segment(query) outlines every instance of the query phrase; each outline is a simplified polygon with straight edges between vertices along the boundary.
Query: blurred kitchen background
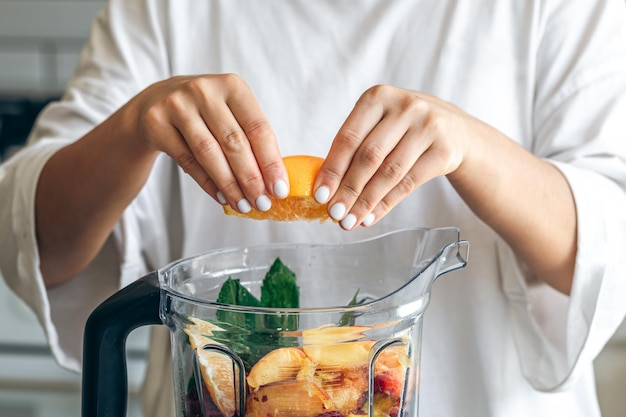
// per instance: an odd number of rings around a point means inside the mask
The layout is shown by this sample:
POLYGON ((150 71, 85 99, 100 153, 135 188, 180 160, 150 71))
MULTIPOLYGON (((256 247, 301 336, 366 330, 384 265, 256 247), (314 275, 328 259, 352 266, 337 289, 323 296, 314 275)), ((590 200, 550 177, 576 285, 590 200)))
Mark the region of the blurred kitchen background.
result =
MULTIPOLYGON (((59 96, 72 73, 93 17, 104 4, 104 0, 0 0, 0 161, 7 159, 25 139, 37 114, 45 104, 59 96)), ((12 294, 0 276, 0 417, 71 417, 80 415, 80 376, 57 367, 46 345, 43 333, 34 316, 23 303, 12 294)), ((604 417, 626 417, 626 328, 625 324, 596 361, 598 390, 604 417)), ((141 417, 137 396, 145 369, 147 338, 145 333, 131 333, 128 349, 129 371, 129 417, 141 417)))
MULTIPOLYGON (((104 4, 103 0, 18 0, 12 1, 0 0, 0 161, 7 159, 25 139, 37 114, 45 104, 59 96, 73 71, 93 17, 104 4)), ((0 417, 80 417, 80 375, 61 369, 54 361, 46 344, 43 332, 32 312, 11 293, 0 275, 0 417)), ((147 343, 147 332, 130 334, 128 345, 129 397, 129 417, 142 417, 138 400, 138 392, 145 370, 147 343)))

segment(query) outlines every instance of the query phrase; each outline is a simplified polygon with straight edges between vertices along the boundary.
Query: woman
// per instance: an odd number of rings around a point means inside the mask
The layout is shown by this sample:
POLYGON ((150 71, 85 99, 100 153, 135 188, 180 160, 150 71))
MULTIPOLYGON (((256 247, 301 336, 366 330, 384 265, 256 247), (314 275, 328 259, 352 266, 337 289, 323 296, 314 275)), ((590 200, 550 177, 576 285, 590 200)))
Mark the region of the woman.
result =
POLYGON ((421 413, 430 416, 599 415, 593 384, 592 361, 624 317, 622 277, 626 267, 617 250, 626 246, 626 152, 621 115, 626 109, 626 10, 622 0, 574 1, 483 2, 471 5, 462 1, 309 2, 181 1, 112 1, 96 20, 76 72, 62 100, 48 107, 37 121, 29 146, 3 168, 1 217, 4 227, 0 265, 11 286, 38 312, 60 364, 79 370, 81 345, 75 343, 89 312, 109 293, 169 261, 219 247, 275 242, 349 241, 407 226, 458 226, 473 248, 469 268, 436 285, 425 323, 421 376, 421 413), (285 197, 288 183, 281 155, 310 154, 327 158, 315 182, 316 199, 327 203, 335 224, 257 222, 222 216, 222 203, 242 212, 267 209, 273 198, 285 197))

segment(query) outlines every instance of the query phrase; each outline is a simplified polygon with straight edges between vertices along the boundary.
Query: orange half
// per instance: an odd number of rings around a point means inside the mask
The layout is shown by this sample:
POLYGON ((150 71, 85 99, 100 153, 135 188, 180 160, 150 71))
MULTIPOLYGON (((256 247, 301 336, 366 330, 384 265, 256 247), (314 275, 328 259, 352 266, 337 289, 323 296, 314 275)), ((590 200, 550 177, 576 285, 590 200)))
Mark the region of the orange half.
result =
POLYGON ((318 203, 313 196, 313 185, 324 159, 316 156, 296 155, 282 158, 289 177, 290 188, 289 195, 283 199, 272 199, 271 209, 265 212, 254 209, 245 214, 235 211, 228 205, 223 206, 225 214, 258 220, 291 221, 305 220, 309 221, 318 220, 322 222, 328 220, 327 205, 318 203))

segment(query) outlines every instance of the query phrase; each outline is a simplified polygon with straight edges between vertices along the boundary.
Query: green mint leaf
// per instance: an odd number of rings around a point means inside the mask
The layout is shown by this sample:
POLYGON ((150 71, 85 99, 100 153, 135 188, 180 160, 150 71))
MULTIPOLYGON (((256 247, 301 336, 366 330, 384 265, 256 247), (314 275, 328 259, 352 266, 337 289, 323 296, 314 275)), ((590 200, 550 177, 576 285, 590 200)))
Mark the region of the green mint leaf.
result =
MULTIPOLYGON (((233 279, 229 277, 223 284, 218 295, 217 302, 225 304, 255 307, 261 306, 259 300, 246 289, 241 283, 239 279, 233 279)), ((232 325, 246 329, 252 329, 258 325, 255 314, 253 314, 236 311, 229 311, 218 309, 216 315, 218 320, 232 325)))
POLYGON ((299 287, 297 286, 295 274, 288 267, 284 265, 280 258, 276 258, 266 275, 263 282, 261 290, 261 305, 266 307, 279 308, 299 308, 299 287))
POLYGON ((257 298, 253 295, 241 284, 239 279, 232 279, 230 276, 223 284, 218 295, 217 303, 246 306, 259 306, 260 304, 257 298))
MULTIPOLYGON (((224 330, 217 332, 213 332, 212 339, 218 342, 226 344, 243 360, 247 371, 259 360, 269 352, 279 347, 298 346, 297 338, 282 336, 283 331, 298 330, 298 313, 275 313, 269 314, 259 313, 255 314, 243 311, 227 311, 219 308, 216 313, 217 325, 224 330)), ((261 300, 259 300, 242 285, 239 279, 229 278, 223 283, 217 298, 217 303, 253 307, 288 308, 299 308, 299 288, 296 282, 296 275, 277 257, 263 279, 261 290, 261 300)))
MULTIPOLYGON (((342 316, 338 324, 340 326, 351 326, 355 324, 355 321, 359 314, 352 312, 345 312, 342 316)), ((353 297, 348 304, 348 306, 352 306, 362 304, 367 300, 365 299, 358 300, 359 289, 358 288, 353 297)))
MULTIPOLYGON (((297 286, 295 273, 282 263, 280 258, 277 257, 264 278, 261 290, 261 305, 274 308, 299 308, 299 287, 297 286)), ((265 319, 265 328, 282 331, 297 330, 298 326, 298 314, 277 313, 272 315, 267 315, 265 319)), ((278 338, 277 343, 280 346, 285 346, 283 342, 291 343, 278 338)))

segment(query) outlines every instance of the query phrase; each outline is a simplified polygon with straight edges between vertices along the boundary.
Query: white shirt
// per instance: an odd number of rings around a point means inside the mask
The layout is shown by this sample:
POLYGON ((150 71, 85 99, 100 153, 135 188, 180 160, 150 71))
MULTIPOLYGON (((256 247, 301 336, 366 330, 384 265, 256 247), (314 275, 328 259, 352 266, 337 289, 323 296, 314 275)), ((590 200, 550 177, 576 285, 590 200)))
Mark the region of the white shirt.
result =
POLYGON ((471 247, 468 268, 437 280, 425 315, 421 364, 420 415, 431 417, 547 416, 599 416, 591 363, 626 314, 626 155, 625 124, 626 104, 626 6, 622 0, 497 0, 477 2, 448 0, 346 1, 329 0, 251 1, 113 1, 94 23, 91 38, 62 102, 47 107, 30 137, 30 145, 0 169, 1 269, 10 286, 35 310, 46 330, 51 347, 60 364, 79 371, 83 322, 99 302, 119 288, 172 260, 221 247, 276 242, 350 241, 406 226, 457 226, 471 247), (282 154, 325 155, 338 128, 363 90, 379 83, 432 93, 494 126, 527 149, 557 166, 569 183, 576 202, 578 221, 578 251, 572 296, 565 297, 530 276, 506 244, 471 212, 444 178, 435 179, 417 190, 374 227, 344 233, 336 224, 262 222, 229 217, 165 156, 159 157, 146 186, 124 214, 112 238, 88 269, 65 286, 46 292, 39 270, 33 211, 37 178, 48 157, 62 146, 80 137, 149 84, 177 74, 236 72, 248 82, 276 133, 282 154))

